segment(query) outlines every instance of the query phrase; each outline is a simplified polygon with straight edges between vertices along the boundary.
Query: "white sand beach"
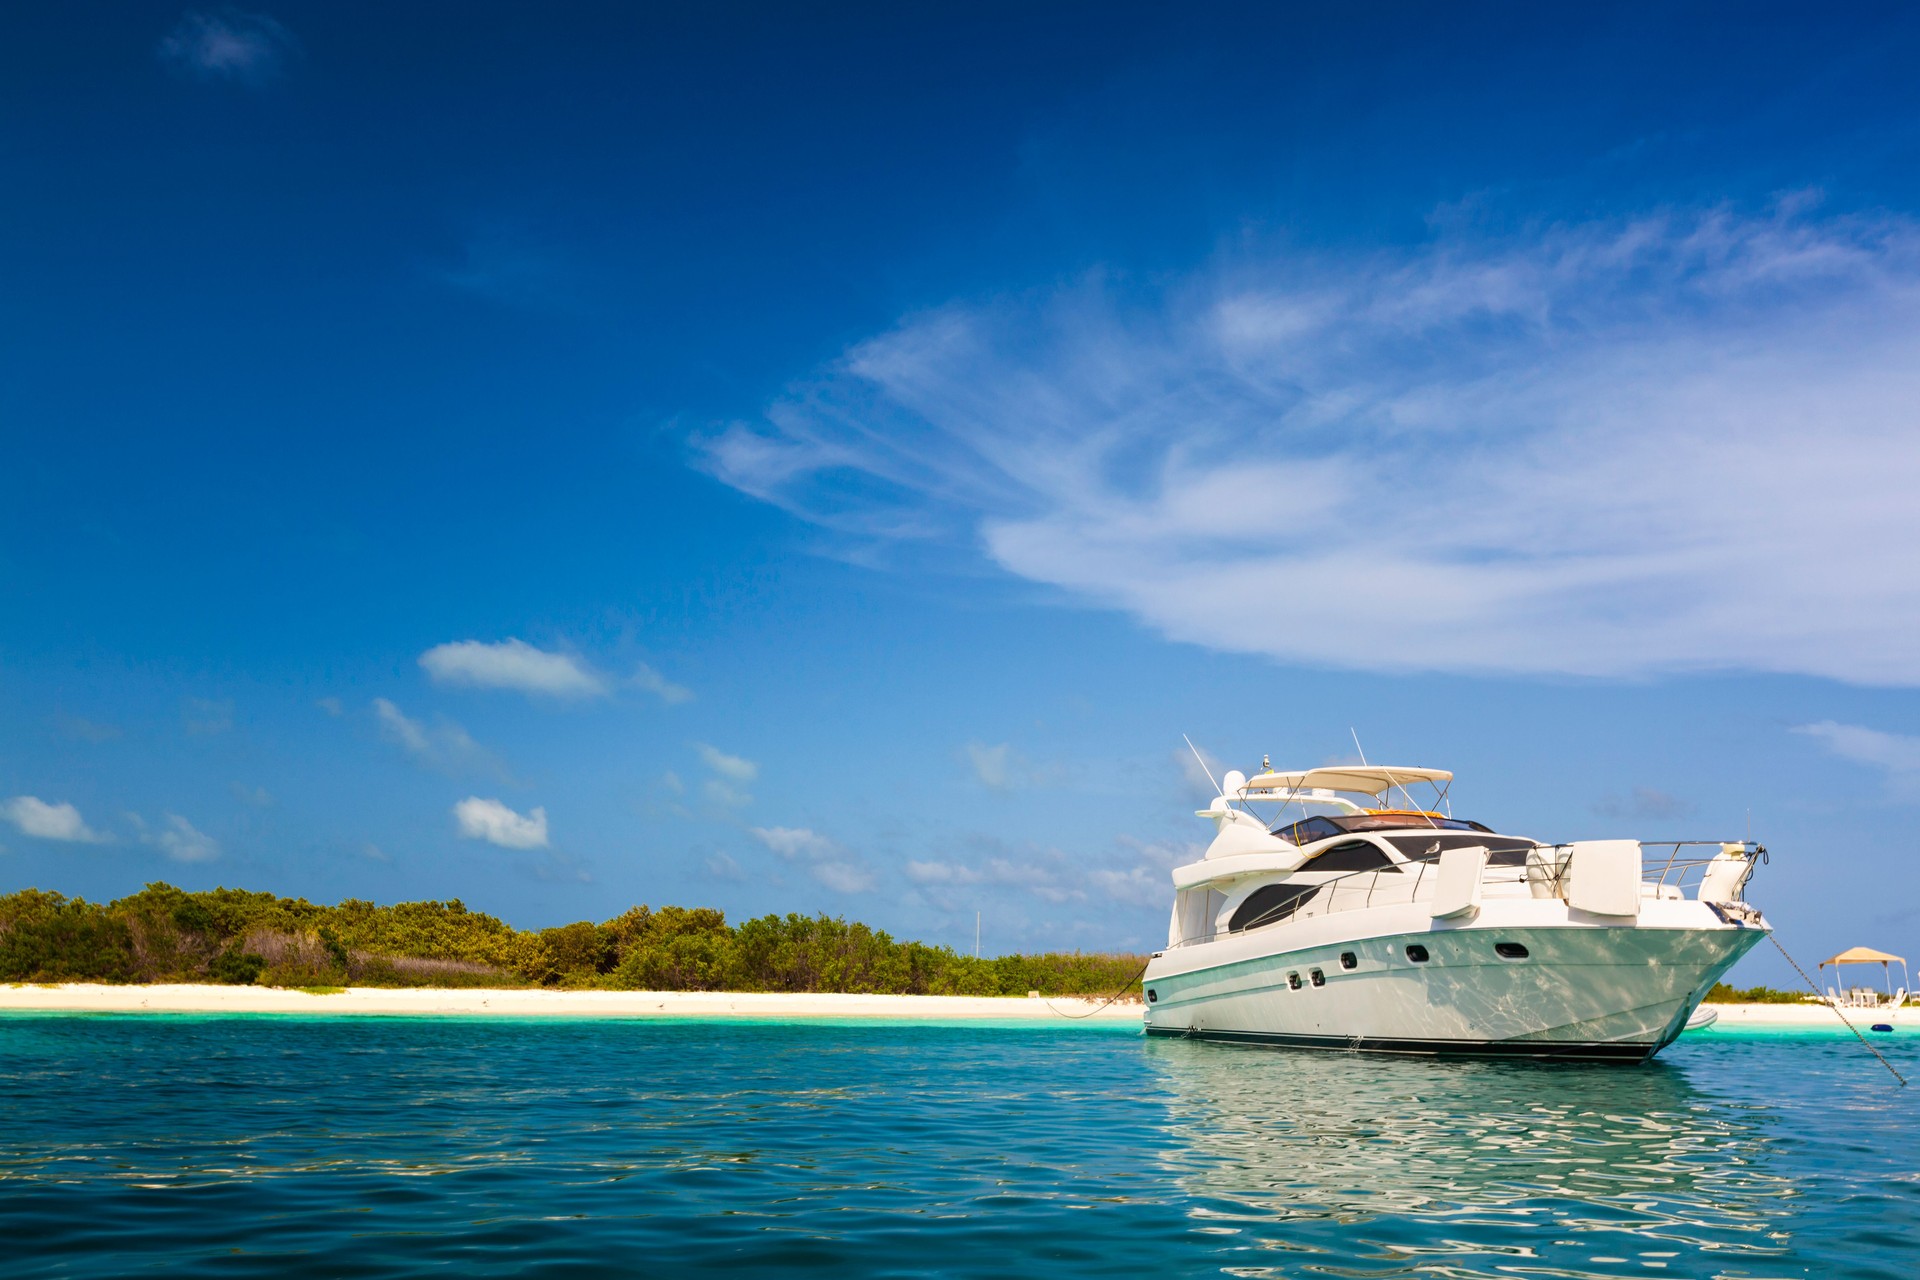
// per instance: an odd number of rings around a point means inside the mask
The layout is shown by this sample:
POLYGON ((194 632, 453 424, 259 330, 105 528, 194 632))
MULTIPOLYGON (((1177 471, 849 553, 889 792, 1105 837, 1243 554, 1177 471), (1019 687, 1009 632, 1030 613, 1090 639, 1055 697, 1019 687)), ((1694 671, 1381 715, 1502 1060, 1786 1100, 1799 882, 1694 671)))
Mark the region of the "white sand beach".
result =
POLYGON ((885 1018, 918 1020, 983 1019, 1139 1021, 1140 1003, 1121 1000, 1100 1009, 1098 1000, 841 994, 562 991, 531 989, 352 988, 328 995, 256 986, 180 984, 118 985, 74 983, 0 985, 0 1010, 122 1012, 419 1015, 806 1018, 885 1018))
MULTIPOLYGON (((1100 1009, 1098 1000, 841 994, 562 991, 535 989, 354 988, 327 994, 254 986, 182 984, 120 985, 72 983, 0 985, 0 1010, 211 1013, 421 1015, 802 1018, 886 1018, 930 1021, 972 1019, 1138 1021, 1142 1011, 1138 1001, 1119 1001, 1100 1009)), ((1721 1026, 1841 1027, 1832 1010, 1821 1005, 1713 1004, 1721 1026)), ((1891 1019, 1885 1011, 1847 1009, 1847 1018, 1862 1029, 1874 1022, 1920 1025, 1920 1011, 1910 1009, 1891 1019)))
MULTIPOLYGON (((1827 1027, 1844 1030, 1833 1009, 1823 1004, 1807 1003, 1803 1004, 1706 1004, 1703 1008, 1718 1011, 1720 1025, 1827 1027)), ((1875 1023, 1891 1023, 1897 1026, 1920 1025, 1920 1010, 1912 1007, 1896 1012, 1892 1010, 1846 1007, 1841 1010, 1848 1022, 1863 1030, 1875 1023)))

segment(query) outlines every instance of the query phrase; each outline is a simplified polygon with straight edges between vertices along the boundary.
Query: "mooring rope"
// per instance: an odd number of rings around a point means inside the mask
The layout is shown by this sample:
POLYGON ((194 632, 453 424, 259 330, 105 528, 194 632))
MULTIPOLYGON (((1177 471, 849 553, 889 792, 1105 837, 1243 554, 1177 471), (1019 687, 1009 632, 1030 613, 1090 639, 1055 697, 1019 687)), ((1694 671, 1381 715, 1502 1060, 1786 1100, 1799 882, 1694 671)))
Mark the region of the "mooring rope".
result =
POLYGON ((1770 930, 1767 936, 1793 967, 1817 999, 1828 1005, 1867 1050, 1874 1055, 1903 1088, 1909 1083, 1855 1027, 1841 1011, 1837 1002, 1831 1002, 1820 996, 1819 988, 1798 963, 1786 950, 1770 930))
POLYGON ((1051 997, 1045 1001, 1048 1008, 1059 1016, 1072 1019, 1080 1019, 1093 1016, 1116 1001, 1139 981, 1152 961, 1150 957, 1127 983, 1095 1008, 1078 1014, 1064 1012, 1053 1005, 1051 997))

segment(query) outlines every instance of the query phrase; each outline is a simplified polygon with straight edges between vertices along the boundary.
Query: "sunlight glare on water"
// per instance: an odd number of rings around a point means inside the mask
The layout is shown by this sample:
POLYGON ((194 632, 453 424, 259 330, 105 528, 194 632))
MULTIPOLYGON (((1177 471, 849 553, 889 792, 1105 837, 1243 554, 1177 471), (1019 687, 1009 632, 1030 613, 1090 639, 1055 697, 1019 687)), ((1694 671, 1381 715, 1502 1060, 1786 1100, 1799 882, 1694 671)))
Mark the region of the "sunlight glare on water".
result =
MULTIPOLYGON (((684 1274, 717 1268, 861 1276, 1018 1275, 1910 1277, 1920 1228, 1920 1136, 1912 1097, 1844 1035, 1698 1032, 1644 1068, 1441 1062, 1142 1040, 1131 1027, 13 1015, 0 1018, 0 1228, 11 1276, 206 1275, 684 1274)), ((1920 1072, 1919 1038, 1905 1033, 1876 1042, 1909 1075, 1920 1072)))

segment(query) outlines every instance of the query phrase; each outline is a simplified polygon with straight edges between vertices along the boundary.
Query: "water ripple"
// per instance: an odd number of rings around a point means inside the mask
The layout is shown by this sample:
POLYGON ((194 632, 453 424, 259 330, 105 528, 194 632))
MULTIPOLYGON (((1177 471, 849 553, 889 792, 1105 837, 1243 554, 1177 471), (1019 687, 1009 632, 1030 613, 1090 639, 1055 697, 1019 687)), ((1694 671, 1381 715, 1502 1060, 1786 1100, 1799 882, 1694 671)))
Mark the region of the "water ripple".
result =
MULTIPOLYGON (((155 1268, 186 1275, 574 1275, 811 1272, 835 1276, 1204 1275, 1388 1278, 1909 1276, 1920 1220, 1914 1104, 1842 1037, 1694 1036, 1642 1069, 1430 1062, 1143 1040, 1121 1029, 1076 1027, 201 1018, 0 1016, 0 1228, 10 1276, 109 1276, 155 1268)), ((1916 1040, 1900 1035, 1881 1047, 1913 1069, 1916 1040)))

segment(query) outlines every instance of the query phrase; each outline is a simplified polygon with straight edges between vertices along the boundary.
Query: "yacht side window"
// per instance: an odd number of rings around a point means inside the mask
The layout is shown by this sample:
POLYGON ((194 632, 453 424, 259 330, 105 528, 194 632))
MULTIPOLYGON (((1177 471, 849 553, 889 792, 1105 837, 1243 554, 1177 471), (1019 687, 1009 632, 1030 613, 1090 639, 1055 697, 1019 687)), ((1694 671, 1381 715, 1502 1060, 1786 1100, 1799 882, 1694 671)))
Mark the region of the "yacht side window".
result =
POLYGON ((1367 840, 1357 840, 1336 845, 1315 857, 1307 866, 1306 870, 1349 872, 1374 870, 1399 872, 1399 868, 1382 849, 1367 840))
POLYGON ((1509 837, 1490 836, 1486 837, 1424 833, 1410 836, 1391 836, 1386 838, 1411 862, 1436 861, 1443 850, 1480 844, 1489 850, 1488 866, 1525 866, 1528 852, 1535 847, 1532 841, 1509 837))
POLYGON ((1235 932, 1284 920, 1296 912, 1303 903, 1319 890, 1320 886, 1280 883, 1267 885, 1255 890, 1235 910, 1228 924, 1228 931, 1235 932))

